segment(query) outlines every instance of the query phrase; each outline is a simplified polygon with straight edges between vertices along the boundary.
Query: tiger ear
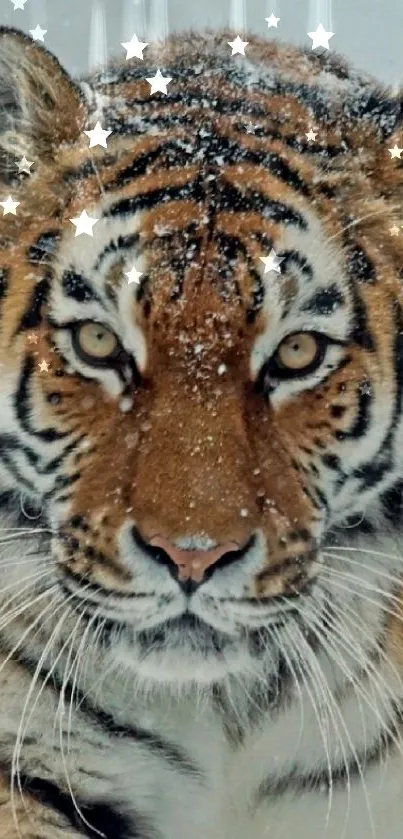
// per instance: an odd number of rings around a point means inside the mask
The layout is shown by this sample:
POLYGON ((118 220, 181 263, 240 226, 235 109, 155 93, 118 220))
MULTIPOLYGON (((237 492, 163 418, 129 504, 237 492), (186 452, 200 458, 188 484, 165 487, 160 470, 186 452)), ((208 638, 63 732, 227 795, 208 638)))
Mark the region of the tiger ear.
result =
POLYGON ((78 86, 74 83, 55 57, 46 49, 20 31, 6 27, 0 27, 0 177, 15 174, 15 161, 24 155, 33 160, 51 158, 55 156, 61 143, 71 143, 75 141, 84 127, 86 112, 83 96, 78 86))

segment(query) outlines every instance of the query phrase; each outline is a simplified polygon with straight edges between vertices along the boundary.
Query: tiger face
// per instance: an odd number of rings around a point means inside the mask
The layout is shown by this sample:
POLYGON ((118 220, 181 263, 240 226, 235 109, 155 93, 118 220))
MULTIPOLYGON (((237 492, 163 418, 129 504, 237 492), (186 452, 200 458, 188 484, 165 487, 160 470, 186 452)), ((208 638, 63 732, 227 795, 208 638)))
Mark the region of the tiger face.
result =
MULTIPOLYGON (((344 557, 334 552, 347 524, 364 522, 347 539, 376 539, 375 524, 388 534, 382 500, 400 475, 402 361, 401 240, 390 235, 402 170, 388 155, 398 128, 398 104, 383 98, 388 111, 353 113, 339 60, 309 56, 309 74, 318 78, 308 105, 303 96, 304 63, 299 52, 287 49, 274 94, 263 69, 268 46, 257 40, 251 45, 249 61, 259 79, 252 88, 242 65, 227 58, 219 44, 208 57, 201 37, 195 47, 207 68, 183 81, 183 62, 192 63, 179 39, 171 39, 165 75, 173 77, 168 94, 150 95, 144 67, 119 65, 80 84, 71 82, 51 55, 16 32, 0 32, 6 109, 2 133, 2 198, 11 193, 19 208, 1 218, 2 348, 1 486, 11 497, 6 522, 18 505, 18 494, 41 508, 40 528, 31 530, 34 558, 4 567, 5 586, 25 602, 27 589, 32 596, 15 618, 19 625, 34 620, 37 633, 93 647, 105 667, 112 662, 154 682, 213 683, 233 675, 253 677, 280 666, 282 641, 297 623, 317 649, 313 617, 351 607, 360 581, 377 577, 372 562, 350 565, 351 589, 336 576, 344 557), (89 148, 85 132, 99 120, 111 133, 106 147, 89 148), (93 222, 91 233, 78 235, 77 221, 85 211, 93 222), (23 153, 33 161, 32 174, 15 174, 23 153), (304 139, 313 119, 321 128, 317 144, 304 139), (318 74, 334 76, 333 100, 318 74), (247 119, 256 123, 252 133, 244 132, 247 119), (248 90, 248 102, 242 110, 242 89, 248 90)), ((360 96, 377 95, 366 80, 360 80, 360 96)))

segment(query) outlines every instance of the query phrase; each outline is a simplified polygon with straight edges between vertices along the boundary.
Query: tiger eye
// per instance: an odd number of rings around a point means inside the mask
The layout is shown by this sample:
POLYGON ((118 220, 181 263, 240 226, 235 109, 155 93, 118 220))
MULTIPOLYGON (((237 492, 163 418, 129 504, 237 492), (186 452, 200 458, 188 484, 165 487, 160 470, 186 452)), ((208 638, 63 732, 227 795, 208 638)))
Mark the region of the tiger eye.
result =
POLYGON ((117 347, 118 343, 116 336, 112 332, 102 325, 94 322, 89 322, 82 325, 77 332, 77 344, 86 356, 89 356, 99 360, 106 359, 113 355, 117 347))
POLYGON ((284 368, 297 371, 306 368, 315 360, 318 350, 318 342, 313 334, 301 332, 289 336, 283 340, 278 349, 276 355, 277 362, 284 368))

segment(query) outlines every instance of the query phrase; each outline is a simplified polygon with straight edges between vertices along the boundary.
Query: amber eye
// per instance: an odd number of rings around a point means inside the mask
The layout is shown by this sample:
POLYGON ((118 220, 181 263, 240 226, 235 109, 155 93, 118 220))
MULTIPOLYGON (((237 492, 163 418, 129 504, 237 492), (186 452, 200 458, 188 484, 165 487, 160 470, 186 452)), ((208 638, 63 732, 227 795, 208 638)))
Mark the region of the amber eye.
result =
POLYGON ((281 367, 292 372, 300 372, 310 367, 316 361, 320 347, 317 336, 312 333, 306 332, 300 332, 289 336, 282 341, 275 354, 275 361, 281 367))
POLYGON ((72 333, 73 345, 77 354, 84 362, 95 365, 107 365, 116 362, 117 357, 122 353, 122 349, 116 336, 111 330, 99 323, 90 321, 85 321, 87 322, 75 324, 72 333))

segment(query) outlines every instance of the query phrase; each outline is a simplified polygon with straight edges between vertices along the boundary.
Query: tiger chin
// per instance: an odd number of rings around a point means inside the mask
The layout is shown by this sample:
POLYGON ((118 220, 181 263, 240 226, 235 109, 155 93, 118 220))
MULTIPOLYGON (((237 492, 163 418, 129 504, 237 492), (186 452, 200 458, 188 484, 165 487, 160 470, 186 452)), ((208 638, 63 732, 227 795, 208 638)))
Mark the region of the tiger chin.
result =
POLYGON ((249 35, 246 55, 230 55, 231 32, 189 33, 143 47, 144 56, 114 61, 91 76, 72 80, 49 50, 16 30, 1 28, 0 37, 0 839, 206 839, 319 839, 400 839, 403 819, 402 684, 403 313, 402 308, 402 97, 352 69, 330 51, 302 50, 249 35))

